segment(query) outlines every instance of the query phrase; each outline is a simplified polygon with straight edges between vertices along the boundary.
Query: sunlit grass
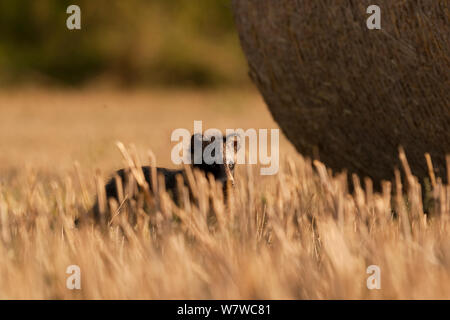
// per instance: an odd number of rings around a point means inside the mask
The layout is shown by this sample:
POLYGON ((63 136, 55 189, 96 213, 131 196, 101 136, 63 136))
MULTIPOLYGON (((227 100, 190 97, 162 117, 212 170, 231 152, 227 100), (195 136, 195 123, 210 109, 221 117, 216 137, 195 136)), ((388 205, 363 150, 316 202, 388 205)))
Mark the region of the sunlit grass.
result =
POLYGON ((67 93, 38 92, 25 96, 1 94, 0 101, 7 103, 0 113, 1 122, 0 229, 0 298, 122 299, 185 298, 221 298, 228 299, 251 298, 296 299, 351 298, 450 298, 450 188, 437 177, 431 194, 432 211, 424 215, 420 190, 403 157, 402 171, 407 173, 402 182, 384 183, 382 194, 374 193, 371 182, 354 177, 355 191, 349 192, 345 175, 331 172, 320 162, 313 162, 300 156, 283 140, 280 173, 275 176, 261 177, 257 166, 238 166, 236 174, 236 185, 227 204, 222 203, 219 187, 197 175, 194 187, 196 198, 193 203, 184 202, 181 209, 175 206, 163 190, 156 195, 159 205, 147 213, 133 204, 114 218, 107 228, 89 225, 74 229, 73 219, 86 213, 95 200, 95 169, 101 169, 99 176, 105 179, 112 174, 112 170, 123 165, 122 156, 112 142, 122 139, 128 147, 134 141, 141 163, 149 164, 147 152, 151 148, 159 162, 170 164, 170 131, 181 126, 191 129, 192 119, 203 120, 208 127, 241 127, 269 128, 276 127, 259 99, 252 93, 199 93, 194 92, 150 93, 110 93, 101 90, 97 92, 67 93), (66 267, 75 264, 81 267, 82 290, 66 289, 66 267), (377 264, 381 269, 381 290, 368 290, 366 267, 377 264), (138 223, 129 225, 128 216, 134 216, 138 223), (235 103, 229 110, 224 105, 231 101, 235 103), (6 118, 14 122, 7 125, 6 118))

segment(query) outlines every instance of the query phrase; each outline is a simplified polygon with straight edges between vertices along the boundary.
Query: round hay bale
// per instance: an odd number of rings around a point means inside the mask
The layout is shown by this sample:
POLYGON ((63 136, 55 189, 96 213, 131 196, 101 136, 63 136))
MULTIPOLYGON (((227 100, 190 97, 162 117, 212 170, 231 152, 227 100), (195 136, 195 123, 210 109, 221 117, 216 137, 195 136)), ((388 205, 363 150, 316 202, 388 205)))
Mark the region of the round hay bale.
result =
POLYGON ((450 152, 450 84, 449 80, 450 48, 449 42, 450 28, 448 1, 404 1, 378 0, 376 4, 381 8, 381 30, 369 30, 365 24, 369 15, 365 11, 374 1, 360 0, 320 0, 308 1, 286 0, 233 0, 233 8, 242 46, 247 57, 250 75, 262 94, 273 116, 287 137, 301 154, 319 159, 335 170, 346 170, 379 181, 392 178, 394 166, 398 165, 398 146, 403 145, 413 173, 422 178, 428 174, 424 153, 430 152, 436 173, 445 179, 445 154, 450 152))

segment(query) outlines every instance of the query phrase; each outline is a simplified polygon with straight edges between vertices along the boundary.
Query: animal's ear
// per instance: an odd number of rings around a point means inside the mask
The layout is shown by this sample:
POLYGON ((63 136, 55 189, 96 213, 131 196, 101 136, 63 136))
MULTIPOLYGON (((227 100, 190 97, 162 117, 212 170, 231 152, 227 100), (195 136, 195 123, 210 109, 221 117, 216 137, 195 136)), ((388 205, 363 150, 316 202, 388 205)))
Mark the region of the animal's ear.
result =
POLYGON ((225 143, 229 146, 233 147, 235 152, 236 152, 240 149, 241 145, 241 138, 239 134, 237 133, 231 133, 233 134, 229 134, 225 139, 225 143))

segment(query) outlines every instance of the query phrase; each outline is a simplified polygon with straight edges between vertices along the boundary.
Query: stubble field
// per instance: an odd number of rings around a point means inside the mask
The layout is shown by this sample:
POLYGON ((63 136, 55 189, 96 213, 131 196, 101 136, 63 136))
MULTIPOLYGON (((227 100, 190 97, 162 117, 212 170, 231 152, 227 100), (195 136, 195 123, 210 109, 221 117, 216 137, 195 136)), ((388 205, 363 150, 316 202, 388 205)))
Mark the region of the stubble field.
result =
POLYGON ((158 196, 159 207, 150 214, 137 211, 137 225, 130 225, 122 214, 106 228, 91 226, 76 229, 72 221, 91 207, 95 199, 96 181, 108 178, 114 170, 124 166, 124 159, 114 143, 121 140, 132 151, 134 146, 141 163, 149 164, 148 149, 155 154, 158 165, 172 168, 170 135, 174 129, 183 128, 193 131, 193 120, 202 120, 204 128, 243 128, 268 129, 277 128, 260 97, 252 90, 198 91, 174 91, 154 90, 116 91, 101 88, 76 91, 29 89, 0 92, 0 299, 242 299, 368 299, 377 298, 408 299, 450 298, 450 187, 436 177, 426 198, 428 215, 424 215, 421 192, 404 159, 401 171, 407 174, 400 184, 400 173, 396 183, 384 183, 382 193, 375 193, 370 181, 354 177, 356 188, 349 194, 344 174, 330 172, 322 163, 302 158, 282 136, 280 143, 280 172, 273 176, 260 176, 258 166, 238 166, 236 174, 236 185, 228 202, 224 206, 218 187, 199 177, 195 182, 196 202, 177 208, 163 191, 158 196), (66 268, 75 264, 81 269, 81 290, 68 290, 66 268), (380 266, 381 289, 367 289, 367 266, 380 266), (213 225, 207 217, 212 214, 215 218, 213 225))

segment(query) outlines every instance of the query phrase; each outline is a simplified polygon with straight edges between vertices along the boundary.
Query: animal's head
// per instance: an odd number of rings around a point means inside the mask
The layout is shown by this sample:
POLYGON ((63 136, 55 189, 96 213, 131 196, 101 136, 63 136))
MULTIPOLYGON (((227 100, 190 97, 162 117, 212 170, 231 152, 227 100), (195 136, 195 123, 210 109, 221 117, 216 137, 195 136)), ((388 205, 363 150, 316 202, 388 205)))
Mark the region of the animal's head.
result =
POLYGON ((211 173, 217 181, 221 181, 225 188, 227 184, 234 185, 234 171, 237 160, 237 152, 240 147, 240 139, 238 135, 234 134, 224 137, 220 135, 216 135, 208 136, 200 134, 194 134, 191 138, 190 150, 191 156, 191 162, 194 168, 196 168, 202 171, 207 175, 211 173))

